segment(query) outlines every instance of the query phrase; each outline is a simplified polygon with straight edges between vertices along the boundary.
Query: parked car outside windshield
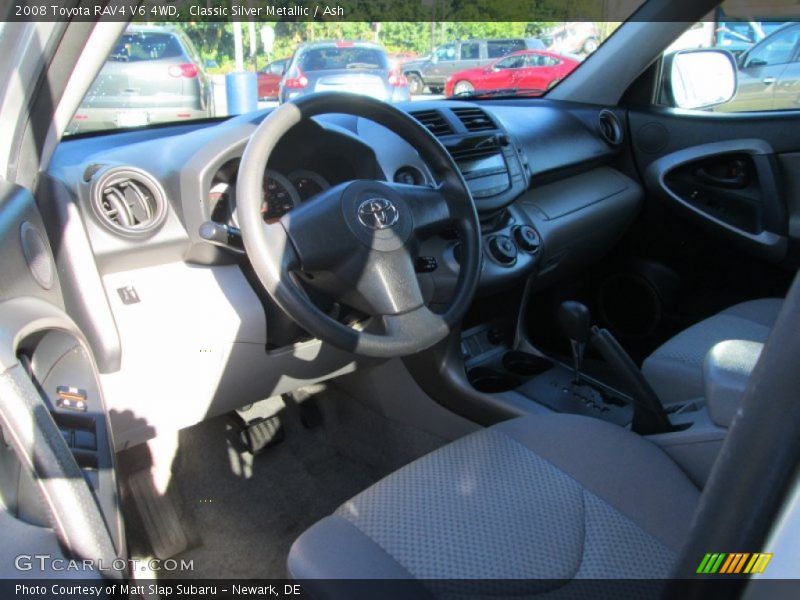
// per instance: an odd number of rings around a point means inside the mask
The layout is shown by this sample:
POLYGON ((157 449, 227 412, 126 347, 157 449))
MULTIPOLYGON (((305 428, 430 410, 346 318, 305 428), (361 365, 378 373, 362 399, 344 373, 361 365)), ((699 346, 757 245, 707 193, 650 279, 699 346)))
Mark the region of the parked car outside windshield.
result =
MULTIPOLYGON (((432 25, 426 22, 254 22, 252 30, 246 23, 228 22, 177 21, 169 23, 130 24, 124 31, 64 134, 119 130, 212 117, 224 117, 269 107, 315 92, 339 91, 365 95, 392 103, 414 100, 434 100, 444 98, 446 80, 453 74, 467 69, 481 69, 518 51, 545 51, 544 32, 553 26, 553 22, 500 23, 447 21, 432 25), (251 80, 244 86, 242 77, 251 74, 251 80), (264 46, 263 39, 272 39, 269 47, 264 46)), ((565 62, 554 76, 554 64, 538 70, 535 81, 500 81, 472 86, 477 90, 512 95, 532 95, 528 87, 541 87, 540 96, 578 65, 565 62)), ((597 24, 601 44, 612 34, 618 23, 597 24)))
POLYGON ((309 93, 327 91, 356 93, 390 102, 410 99, 407 80, 401 73, 393 68, 386 52, 383 48, 375 44, 347 41, 311 43, 301 47, 291 59, 285 76, 281 82, 279 100, 284 102, 309 93))
MULTIPOLYGON (((541 96, 578 70, 592 67, 582 61, 614 34, 619 22, 596 23, 536 21, 522 23, 458 22, 364 22, 254 23, 254 34, 245 23, 178 22, 128 25, 65 131, 65 135, 102 130, 107 131, 231 115, 267 107, 318 91, 340 91, 366 95, 390 102, 438 100, 446 96, 473 94, 480 97, 541 96), (228 104, 231 87, 228 76, 242 72, 250 73, 257 84, 246 90, 253 95, 244 110, 228 104), (234 51, 235 28, 241 28, 242 52, 234 51), (266 30, 274 37, 269 51, 260 42, 266 30), (567 52, 567 42, 581 54, 567 52)), ((795 73, 800 60, 796 23, 783 27, 776 21, 743 22, 760 33, 747 36, 741 24, 722 14, 718 20, 708 19, 693 25, 670 47, 670 51, 714 47, 738 52, 738 92, 732 101, 706 110, 743 112, 797 108, 795 73), (748 39, 740 52, 730 41, 733 31, 748 39)))
POLYGON ((214 102, 211 84, 204 70, 201 60, 188 37, 176 28, 156 26, 131 26, 123 33, 66 130, 71 133, 141 126, 158 123, 204 118, 214 116, 214 102))
POLYGON ((787 23, 741 54, 738 59, 738 84, 736 96, 729 102, 716 107, 717 112, 731 112, 769 110, 797 110, 799 106, 797 89, 800 85, 800 23, 787 23))
POLYGON ((429 55, 419 59, 406 62, 402 65, 402 69, 409 82, 410 93, 417 95, 427 90, 432 93, 439 93, 444 89, 447 79, 457 72, 483 66, 497 59, 518 51, 545 48, 545 42, 536 38, 498 38, 496 39, 467 39, 444 44, 438 47, 429 55))
POLYGON ((495 61, 488 66, 456 72, 447 79, 445 89, 445 96, 458 96, 496 90, 507 90, 540 95, 555 85, 575 69, 580 63, 581 57, 564 55, 551 52, 534 50, 517 52, 495 61))
POLYGON ((257 79, 258 95, 259 99, 273 99, 277 98, 279 94, 280 84, 287 64, 289 60, 288 57, 270 62, 265 68, 258 72, 257 79))

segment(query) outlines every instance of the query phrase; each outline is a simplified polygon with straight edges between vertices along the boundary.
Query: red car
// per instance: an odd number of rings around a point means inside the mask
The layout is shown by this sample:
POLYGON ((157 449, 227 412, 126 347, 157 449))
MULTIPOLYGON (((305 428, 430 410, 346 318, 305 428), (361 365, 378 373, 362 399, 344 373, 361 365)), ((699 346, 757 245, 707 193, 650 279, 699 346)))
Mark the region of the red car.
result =
POLYGON ((498 89, 515 88, 545 91, 569 74, 581 62, 579 57, 560 54, 542 50, 523 50, 507 55, 485 66, 456 72, 447 79, 445 86, 445 95, 451 96, 498 89))
POLYGON ((258 95, 259 99, 274 99, 278 97, 279 93, 279 84, 282 78, 288 58, 283 58, 270 63, 263 69, 257 73, 257 77, 258 95))

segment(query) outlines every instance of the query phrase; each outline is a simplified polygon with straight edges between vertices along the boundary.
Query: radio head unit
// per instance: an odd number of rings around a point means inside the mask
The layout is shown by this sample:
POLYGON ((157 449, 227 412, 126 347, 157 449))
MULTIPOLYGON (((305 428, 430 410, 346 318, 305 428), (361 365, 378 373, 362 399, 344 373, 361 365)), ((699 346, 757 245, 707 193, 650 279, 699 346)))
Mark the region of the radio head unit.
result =
MULTIPOLYGON (((524 180, 519 160, 507 137, 503 135, 489 134, 461 138, 456 144, 448 144, 447 148, 466 180, 474 199, 481 201, 496 199, 505 204, 505 197, 523 184, 524 180)), ((523 189, 519 189, 508 201, 520 193, 523 189)), ((481 208, 482 201, 478 206, 481 208)))

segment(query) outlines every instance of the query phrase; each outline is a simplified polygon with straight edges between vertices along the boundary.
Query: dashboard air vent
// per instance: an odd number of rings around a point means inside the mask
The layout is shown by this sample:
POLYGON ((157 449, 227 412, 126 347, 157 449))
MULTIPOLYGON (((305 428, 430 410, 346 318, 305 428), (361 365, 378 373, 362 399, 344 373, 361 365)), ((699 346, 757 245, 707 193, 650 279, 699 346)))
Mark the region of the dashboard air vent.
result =
POLYGON ((410 114, 437 137, 453 133, 453 131, 450 125, 438 110, 425 110, 412 112, 410 114))
POLYGON ((496 130, 496 126, 489 116, 481 108, 464 108, 454 108, 453 112, 461 121, 467 130, 473 132, 478 131, 496 130))
POLYGON ((498 154, 502 151, 493 137, 488 137, 477 145, 467 146, 447 147, 448 151, 457 161, 462 160, 477 160, 498 154))
POLYGON ((613 112, 604 108, 598 115, 598 127, 600 135, 609 145, 617 147, 622 144, 624 135, 622 125, 617 115, 613 112))
POLYGON ((142 236, 150 234, 162 224, 166 216, 166 204, 165 195, 162 188, 149 174, 137 169, 125 167, 106 169, 95 181, 91 190, 91 202, 95 213, 101 223, 113 232, 125 236, 142 236))

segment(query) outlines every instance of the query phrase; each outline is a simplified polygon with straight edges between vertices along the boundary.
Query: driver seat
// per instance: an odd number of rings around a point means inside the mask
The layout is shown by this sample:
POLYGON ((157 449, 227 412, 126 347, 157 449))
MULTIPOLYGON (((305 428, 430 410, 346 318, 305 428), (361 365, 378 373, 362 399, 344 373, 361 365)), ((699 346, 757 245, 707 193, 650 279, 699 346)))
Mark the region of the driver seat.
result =
POLYGON ((518 418, 489 427, 449 444, 396 471, 341 506, 335 513, 316 523, 295 541, 288 558, 289 575, 303 583, 314 598, 357 597, 330 580, 411 579, 415 597, 461 594, 466 580, 480 587, 480 595, 545 593, 556 589, 568 597, 576 594, 580 579, 663 579, 668 577, 685 540, 701 493, 671 459, 652 443, 626 429, 592 418, 561 413, 518 418))

